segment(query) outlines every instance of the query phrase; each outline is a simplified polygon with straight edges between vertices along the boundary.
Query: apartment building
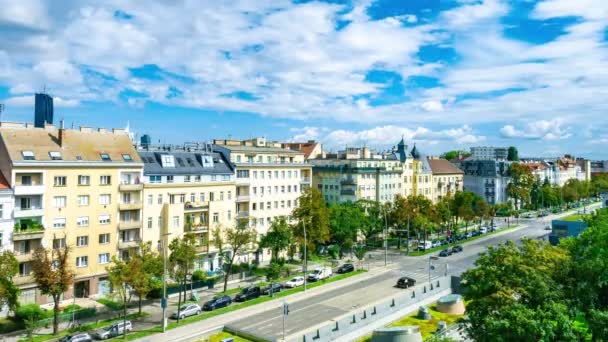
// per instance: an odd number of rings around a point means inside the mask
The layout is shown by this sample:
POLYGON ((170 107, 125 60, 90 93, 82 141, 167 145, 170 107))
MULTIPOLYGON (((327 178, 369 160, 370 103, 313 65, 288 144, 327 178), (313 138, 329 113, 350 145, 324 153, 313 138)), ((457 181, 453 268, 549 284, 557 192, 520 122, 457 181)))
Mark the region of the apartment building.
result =
POLYGON ((150 146, 140 147, 138 152, 144 164, 144 188, 143 192, 144 204, 144 217, 143 240, 151 242, 155 247, 160 240, 168 243, 174 238, 178 238, 187 233, 195 234, 197 257, 194 268, 213 272, 220 267, 217 250, 211 242, 211 231, 216 228, 234 227, 236 220, 236 201, 235 170, 227 155, 213 150, 210 144, 191 144, 182 146, 150 146))
POLYGON ((263 137, 249 140, 215 140, 215 150, 225 153, 236 168, 236 211, 237 219, 244 220, 257 230, 258 234, 265 234, 274 218, 281 216, 289 217, 298 204, 298 199, 304 189, 311 186, 312 168, 305 160, 304 154, 298 150, 286 149, 281 147, 281 143, 267 142, 263 137))
POLYGON ((14 226, 13 214, 14 198, 13 191, 5 177, 0 172, 0 252, 6 250, 13 251, 13 247, 12 234, 14 226))
POLYGON ((64 298, 90 296, 107 292, 109 287, 105 271, 113 255, 120 255, 133 246, 141 230, 141 186, 137 184, 142 175, 143 166, 125 130, 92 129, 85 127, 73 131, 46 124, 44 128, 35 128, 32 124, 0 123, 0 170, 14 192, 14 230, 11 235, 14 251, 19 262, 19 273, 14 282, 21 288, 21 303, 45 303, 51 300, 39 292, 32 276, 30 263, 34 249, 40 246, 55 248, 67 245, 71 247, 70 262, 76 273, 74 287, 64 294, 64 298))
POLYGON ((502 147, 496 147, 481 146, 477 147, 471 147, 470 150, 471 154, 470 159, 475 160, 491 160, 506 161, 508 156, 508 148, 502 147))
POLYGON ((464 190, 473 192, 484 198, 488 204, 496 204, 506 202, 508 198, 506 190, 508 184, 511 180, 509 173, 510 162, 493 160, 466 160, 461 163, 461 169, 464 173, 464 190))
POLYGON ((442 198, 448 195, 454 195, 455 193, 463 190, 463 178, 464 172, 445 159, 428 157, 428 162, 432 172, 432 201, 435 203, 439 202, 442 198))

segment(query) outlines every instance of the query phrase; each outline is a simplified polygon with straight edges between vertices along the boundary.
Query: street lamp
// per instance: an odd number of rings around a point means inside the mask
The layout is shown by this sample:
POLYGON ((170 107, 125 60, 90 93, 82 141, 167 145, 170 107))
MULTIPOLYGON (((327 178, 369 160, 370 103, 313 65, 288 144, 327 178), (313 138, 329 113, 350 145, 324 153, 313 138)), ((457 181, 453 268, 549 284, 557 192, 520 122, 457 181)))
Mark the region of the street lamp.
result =
POLYGON ((163 256, 163 275, 162 279, 163 285, 163 296, 161 300, 162 316, 162 333, 166 332, 167 321, 166 318, 167 296, 166 282, 167 280, 167 256, 166 249, 167 251, 166 241, 167 237, 172 233, 166 233, 162 235, 163 240, 158 240, 162 250, 163 256))
POLYGON ((307 288, 307 238, 306 231, 305 220, 303 220, 302 223, 303 223, 304 243, 304 261, 303 265, 304 269, 304 292, 306 292, 307 288))

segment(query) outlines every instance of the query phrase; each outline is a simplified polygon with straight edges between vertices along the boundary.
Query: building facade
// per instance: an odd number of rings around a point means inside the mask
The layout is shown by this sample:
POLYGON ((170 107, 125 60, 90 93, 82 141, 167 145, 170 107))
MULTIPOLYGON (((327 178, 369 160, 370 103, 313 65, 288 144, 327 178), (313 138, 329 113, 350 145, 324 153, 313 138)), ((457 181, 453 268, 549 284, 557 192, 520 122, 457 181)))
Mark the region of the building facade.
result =
POLYGON ((236 199, 235 170, 227 156, 220 152, 215 152, 210 144, 183 146, 147 146, 138 150, 140 157, 144 163, 143 192, 144 207, 143 220, 143 239, 155 246, 162 241, 165 245, 175 238, 179 238, 185 234, 194 234, 196 241, 197 257, 195 261, 195 269, 214 271, 220 267, 217 248, 211 243, 211 230, 235 226, 236 220, 236 199))
POLYGON ((491 160, 506 161, 508 156, 508 148, 500 147, 494 147, 481 146, 477 147, 471 147, 470 150, 471 154, 470 159, 477 160, 491 160))
POLYGON ((13 251, 13 246, 12 235, 14 227, 13 213, 14 201, 14 196, 13 191, 5 177, 0 172, 0 252, 5 251, 3 250, 13 251))
POLYGON ((505 161, 489 160, 466 160, 461 163, 461 169, 464 173, 463 180, 464 190, 473 192, 484 198, 488 204, 497 204, 506 202, 508 199, 506 188, 510 181, 509 170, 510 163, 505 161))
POLYGON ((448 160, 439 158, 427 158, 432 172, 432 201, 435 203, 439 202, 442 198, 448 195, 453 195, 457 192, 462 191, 464 183, 463 178, 464 172, 449 162, 448 160))
POLYGON ((50 299, 40 293, 31 274, 32 253, 37 247, 56 248, 67 245, 71 247, 70 264, 76 274, 74 286, 64 294, 64 298, 91 296, 106 293, 109 289, 105 271, 112 256, 119 255, 126 249, 133 247, 131 238, 141 231, 141 214, 140 187, 129 187, 141 177, 143 166, 129 138, 123 130, 108 131, 104 129, 94 130, 84 127, 77 130, 68 130, 49 125, 44 128, 36 128, 29 124, 1 123, 0 128, 0 168, 14 192, 14 230, 11 237, 14 251, 19 262, 19 273, 14 283, 21 288, 21 303, 47 303, 50 299))

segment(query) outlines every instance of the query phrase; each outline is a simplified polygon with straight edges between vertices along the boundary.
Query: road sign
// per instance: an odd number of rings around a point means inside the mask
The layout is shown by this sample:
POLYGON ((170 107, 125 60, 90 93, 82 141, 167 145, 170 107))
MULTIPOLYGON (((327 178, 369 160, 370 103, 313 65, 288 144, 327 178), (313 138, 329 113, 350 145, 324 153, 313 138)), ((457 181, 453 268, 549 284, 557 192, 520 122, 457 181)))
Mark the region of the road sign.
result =
POLYGON ((287 302, 283 302, 283 315, 287 316, 289 313, 289 306, 287 302))
POLYGON ((166 298, 161 298, 161 308, 167 308, 167 302, 166 298))

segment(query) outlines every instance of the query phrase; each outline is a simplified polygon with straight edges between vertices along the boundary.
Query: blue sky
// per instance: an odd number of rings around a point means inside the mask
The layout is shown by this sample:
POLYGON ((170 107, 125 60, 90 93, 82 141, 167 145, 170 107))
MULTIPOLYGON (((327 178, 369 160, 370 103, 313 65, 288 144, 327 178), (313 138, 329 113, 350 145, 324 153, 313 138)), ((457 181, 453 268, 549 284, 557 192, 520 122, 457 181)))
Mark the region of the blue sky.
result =
POLYGON ((540 1, 460 0, 406 0, 316 1, 265 0, 145 2, 137 1, 72 1, 0 0, 0 102, 6 106, 1 120, 33 121, 33 93, 45 89, 55 97, 57 120, 63 119, 68 126, 130 127, 139 134, 149 133, 155 141, 171 143, 207 140, 220 137, 245 138, 260 136, 280 140, 319 140, 329 149, 362 144, 383 149, 395 144, 403 136, 428 154, 477 145, 517 145, 524 156, 552 156, 566 153, 608 160, 608 52, 608 0, 544 0, 540 1))

